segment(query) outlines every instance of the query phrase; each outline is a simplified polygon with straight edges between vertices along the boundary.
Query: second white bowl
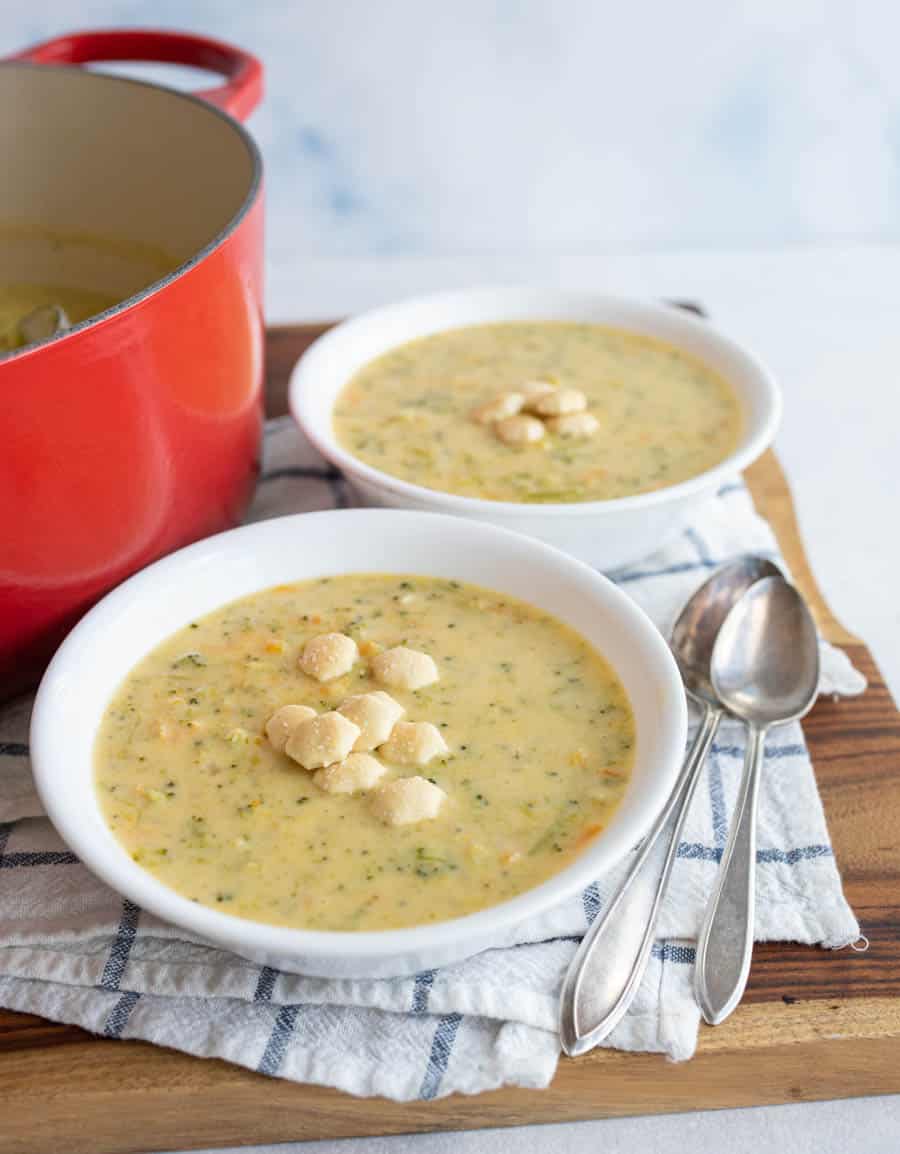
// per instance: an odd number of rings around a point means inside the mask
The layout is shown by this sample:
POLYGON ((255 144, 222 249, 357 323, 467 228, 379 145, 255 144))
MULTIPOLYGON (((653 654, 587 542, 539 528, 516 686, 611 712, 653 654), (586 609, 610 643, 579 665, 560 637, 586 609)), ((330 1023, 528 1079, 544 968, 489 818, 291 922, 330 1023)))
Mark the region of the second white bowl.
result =
POLYGON ((288 402, 298 424, 322 455, 345 474, 363 504, 449 513, 490 522, 541 539, 605 571, 617 570, 654 552, 686 525, 696 508, 724 482, 750 464, 771 444, 780 421, 780 392, 768 371, 748 352, 708 324, 681 310, 659 303, 633 301, 591 292, 512 287, 480 289, 418 298, 359 315, 329 331, 311 346, 293 369, 288 402), (404 343, 429 334, 468 325, 527 319, 588 322, 603 324, 663 339, 700 358, 724 376, 738 396, 743 414, 743 430, 737 449, 718 465, 693 478, 659 490, 613 500, 541 505, 483 500, 433 490, 394 477, 359 460, 337 442, 332 425, 332 412, 337 396, 349 379, 371 360, 404 343))

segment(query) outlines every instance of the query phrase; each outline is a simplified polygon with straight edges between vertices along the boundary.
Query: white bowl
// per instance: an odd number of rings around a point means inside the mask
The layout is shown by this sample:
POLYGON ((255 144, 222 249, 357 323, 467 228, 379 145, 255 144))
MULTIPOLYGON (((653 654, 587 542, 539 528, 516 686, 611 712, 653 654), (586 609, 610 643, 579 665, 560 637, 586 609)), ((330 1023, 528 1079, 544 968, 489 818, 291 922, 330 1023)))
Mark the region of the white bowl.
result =
POLYGON ((577 561, 528 538, 465 520, 411 512, 353 510, 292 516, 262 522, 207 539, 148 567, 109 594, 78 624, 56 654, 39 688, 31 728, 32 760, 37 789, 53 824, 74 852, 98 877, 145 909, 191 933, 265 965, 318 976, 367 977, 397 975, 448 963, 509 939, 516 925, 578 891, 614 864, 644 835, 671 789, 683 755, 686 731, 685 699, 677 669, 663 638, 642 611, 611 583, 577 561), (457 920, 415 928, 377 932, 318 932, 277 927, 235 917, 192 902, 160 882, 134 862, 103 821, 93 785, 93 745, 100 720, 112 695, 134 664, 172 632, 233 599, 279 583, 361 570, 441 576, 477 583, 518 596, 566 620, 598 648, 614 665, 631 699, 637 730, 636 766, 627 793, 607 830, 571 866, 536 888, 499 905, 457 920))
POLYGON ((780 393, 771 375, 753 356, 705 322, 674 306, 634 301, 587 292, 532 288, 489 288, 424 297, 367 312, 335 327, 315 342, 299 360, 292 373, 288 400, 294 417, 321 454, 345 474, 363 504, 443 512, 487 521, 539 538, 607 572, 639 560, 660 547, 689 521, 697 505, 716 492, 719 486, 755 460, 772 443, 780 418, 780 393), (525 319, 596 322, 660 338, 693 354, 724 375, 739 398, 745 424, 736 450, 715 467, 687 480, 656 491, 604 501, 536 504, 491 501, 446 493, 403 481, 359 460, 337 442, 332 427, 332 409, 342 387, 361 367, 385 352, 418 337, 461 326, 525 319))

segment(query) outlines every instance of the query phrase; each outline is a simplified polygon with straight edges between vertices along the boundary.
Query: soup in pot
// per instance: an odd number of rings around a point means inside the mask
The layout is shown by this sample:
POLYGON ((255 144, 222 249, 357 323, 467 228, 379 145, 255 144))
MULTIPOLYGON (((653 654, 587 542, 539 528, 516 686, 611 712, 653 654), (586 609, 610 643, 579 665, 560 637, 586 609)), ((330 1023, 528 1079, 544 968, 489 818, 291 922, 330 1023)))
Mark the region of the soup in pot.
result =
POLYGON ((49 338, 101 313, 152 284, 174 268, 178 260, 157 246, 134 240, 81 233, 58 232, 36 224, 13 222, 0 225, 0 356, 49 338))

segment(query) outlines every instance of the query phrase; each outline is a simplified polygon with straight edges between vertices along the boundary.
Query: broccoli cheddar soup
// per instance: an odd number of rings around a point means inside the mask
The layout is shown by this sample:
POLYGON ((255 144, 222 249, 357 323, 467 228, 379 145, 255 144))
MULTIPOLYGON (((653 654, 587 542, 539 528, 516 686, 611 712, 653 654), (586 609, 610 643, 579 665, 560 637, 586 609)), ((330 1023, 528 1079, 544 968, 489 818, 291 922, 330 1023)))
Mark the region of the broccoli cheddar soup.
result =
POLYGON ((554 617, 522 601, 484 588, 442 579, 381 574, 355 574, 279 586, 251 595, 192 622, 143 659, 126 678, 105 712, 95 747, 95 786, 105 820, 138 864, 193 901, 245 918, 300 928, 345 931, 397 928, 449 919, 491 906, 535 886, 568 865, 604 829, 626 790, 633 763, 636 730, 627 695, 612 668, 583 638, 554 617))
POLYGON ((398 347, 365 366, 341 391, 334 410, 334 432, 341 445, 360 460, 404 480, 436 490, 488 500, 520 502, 576 502, 616 498, 663 488, 701 473, 722 461, 737 445, 741 424, 739 401, 730 386, 717 372, 687 353, 660 340, 595 324, 540 321, 480 325, 437 333, 398 347))

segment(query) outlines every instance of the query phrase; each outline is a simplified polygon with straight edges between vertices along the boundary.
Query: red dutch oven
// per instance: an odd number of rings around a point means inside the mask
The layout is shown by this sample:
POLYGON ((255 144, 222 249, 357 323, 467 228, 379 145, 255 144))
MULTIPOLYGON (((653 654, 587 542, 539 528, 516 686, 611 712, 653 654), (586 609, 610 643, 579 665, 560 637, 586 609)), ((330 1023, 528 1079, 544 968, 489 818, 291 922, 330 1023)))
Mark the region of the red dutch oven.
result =
POLYGON ((166 32, 127 30, 69 35, 37 46, 0 65, 0 151, 6 176, 0 184, 0 277, 11 283, 68 283, 117 298, 121 303, 47 341, 0 358, 0 419, 5 437, 0 462, 0 697, 35 681, 50 654, 76 619, 112 585, 168 551, 237 523, 254 487, 261 433, 263 370, 263 217, 261 160, 256 145, 236 120, 248 116, 261 96, 262 70, 256 58, 212 39, 166 32), (222 73, 225 84, 193 95, 76 67, 98 60, 158 61, 194 66, 222 73), (166 253, 167 273, 150 259, 166 253), (105 238, 100 246, 80 242, 83 237, 105 238))

